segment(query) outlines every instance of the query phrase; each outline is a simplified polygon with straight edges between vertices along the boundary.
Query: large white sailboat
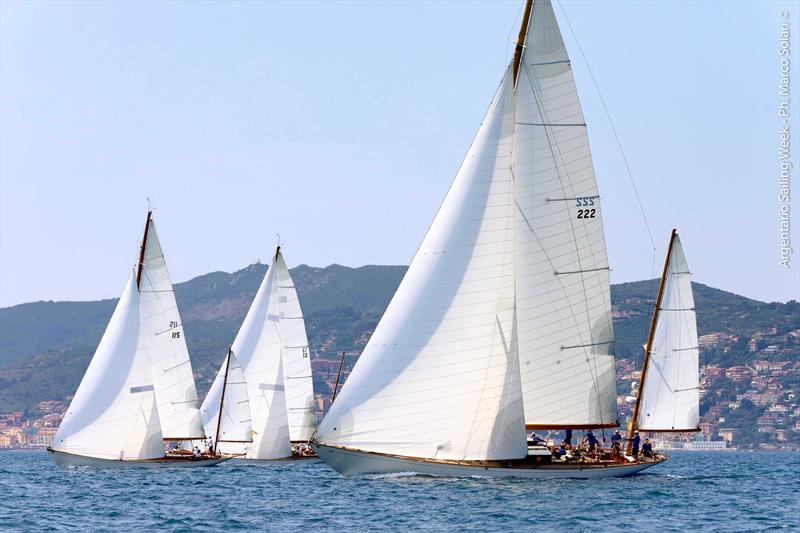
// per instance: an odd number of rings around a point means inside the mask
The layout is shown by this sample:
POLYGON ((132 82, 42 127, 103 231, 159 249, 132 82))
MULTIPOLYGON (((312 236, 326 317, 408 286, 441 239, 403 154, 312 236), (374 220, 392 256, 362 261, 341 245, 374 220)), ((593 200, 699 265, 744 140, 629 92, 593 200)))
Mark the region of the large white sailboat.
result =
MULTIPOLYGON (((293 445, 307 443, 314 431, 313 388, 308 342, 302 312, 294 285, 279 246, 232 346, 231 351, 238 358, 246 385, 252 429, 252 443, 218 441, 217 448, 221 453, 239 456, 246 459, 271 460, 298 457, 292 452, 293 445)), ((201 408, 206 434, 217 434, 218 410, 224 379, 224 362, 201 408)))
POLYGON ((178 465, 183 466, 209 466, 222 462, 223 458, 206 455, 193 458, 191 454, 165 454, 165 441, 202 442, 205 438, 189 355, 171 281, 152 217, 152 212, 148 212, 138 263, 129 279, 95 353, 48 451, 52 452, 55 463, 63 465, 138 466, 178 465))
POLYGON ((526 429, 588 429, 618 427, 609 274, 600 203, 583 116, 569 60, 550 0, 527 0, 515 53, 456 177, 391 302, 345 385, 311 441, 321 459, 343 474, 414 472, 441 475, 589 478, 632 475, 664 459, 638 460, 621 457, 581 462, 553 462, 528 455, 526 429))

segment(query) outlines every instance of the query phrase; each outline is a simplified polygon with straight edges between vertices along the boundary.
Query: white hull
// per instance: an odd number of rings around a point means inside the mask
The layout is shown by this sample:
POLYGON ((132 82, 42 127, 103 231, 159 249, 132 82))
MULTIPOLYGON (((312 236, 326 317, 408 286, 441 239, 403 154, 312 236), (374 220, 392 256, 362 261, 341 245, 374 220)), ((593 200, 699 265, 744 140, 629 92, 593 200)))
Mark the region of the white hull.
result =
POLYGON ((199 460, 183 459, 171 459, 163 458, 148 460, 113 460, 77 455, 48 449, 56 465, 68 467, 71 466, 78 467, 87 466, 105 468, 115 468, 119 469, 130 468, 153 467, 181 468, 194 467, 207 467, 214 466, 222 462, 227 461, 231 457, 205 458, 199 460))
POLYGON ((371 474, 402 473, 410 472, 429 475, 453 477, 478 476, 527 478, 538 479, 595 479, 613 477, 622 477, 635 474, 662 462, 622 464, 559 464, 512 468, 508 467, 482 466, 464 463, 449 463, 393 456, 314 444, 313 448, 324 462, 344 476, 371 474))
POLYGON ((300 461, 315 462, 319 462, 320 458, 316 456, 300 457, 293 456, 281 458, 267 459, 256 459, 244 457, 242 456, 232 455, 227 457, 249 463, 260 463, 283 462, 300 461))

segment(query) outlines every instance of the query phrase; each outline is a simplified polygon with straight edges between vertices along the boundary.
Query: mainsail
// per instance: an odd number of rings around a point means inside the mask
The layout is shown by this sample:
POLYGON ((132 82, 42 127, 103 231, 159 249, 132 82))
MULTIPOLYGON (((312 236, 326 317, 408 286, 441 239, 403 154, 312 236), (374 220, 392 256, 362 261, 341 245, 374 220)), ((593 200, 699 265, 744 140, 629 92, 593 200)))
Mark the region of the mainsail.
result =
POLYGON ((154 397, 150 361, 146 353, 140 349, 139 298, 135 277, 132 273, 86 372, 52 441, 51 448, 57 451, 79 455, 114 460, 135 460, 159 458, 164 456, 161 427, 154 397))
POLYGON ((199 410, 199 404, 188 351, 171 281, 151 213, 148 214, 137 277, 140 297, 139 305, 141 334, 141 347, 150 357, 156 402, 164 440, 184 440, 205 438, 199 410))
MULTIPOLYGON (((254 442, 246 450, 248 459, 273 459, 291 456, 290 440, 307 440, 313 430, 313 394, 310 361, 304 323, 296 292, 282 256, 278 249, 231 348, 242 365, 250 406, 254 442)), ((215 379, 202 407, 204 423, 207 433, 215 428, 223 379, 224 365, 215 379)), ((221 450, 236 452, 229 446, 223 446, 221 450)))
POLYGON ((516 85, 513 173, 515 181, 516 295, 521 380, 526 424, 529 428, 573 428, 612 427, 617 425, 615 369, 613 351, 609 269, 604 236, 600 200, 590 153, 585 121, 580 105, 570 62, 549 0, 534 0, 516 85))
POLYGON ((691 284, 691 276, 678 234, 673 232, 664 275, 660 305, 656 310, 657 315, 651 345, 644 356, 649 359, 640 392, 641 400, 636 427, 644 431, 697 431, 699 422, 699 351, 694 301, 691 284))
POLYGON ((280 318, 278 325, 280 333, 280 345, 290 439, 294 441, 309 441, 315 428, 315 421, 312 371, 310 361, 310 353, 304 319, 295 287, 281 252, 277 250, 272 267, 275 271, 274 297, 277 301, 277 314, 280 318))
POLYGON ((505 459, 525 457, 526 453, 514 314, 514 187, 511 166, 514 127, 513 72, 509 67, 446 197, 386 311, 345 384, 317 432, 315 440, 324 444, 375 452, 436 459, 505 459))

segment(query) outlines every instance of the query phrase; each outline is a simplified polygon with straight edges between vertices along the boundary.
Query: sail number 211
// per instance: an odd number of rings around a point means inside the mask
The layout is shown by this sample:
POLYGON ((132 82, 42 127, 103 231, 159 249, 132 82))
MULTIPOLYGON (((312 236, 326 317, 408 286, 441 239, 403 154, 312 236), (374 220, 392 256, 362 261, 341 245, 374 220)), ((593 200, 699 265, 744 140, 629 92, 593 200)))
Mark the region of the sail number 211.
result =
MULTIPOLYGON (((596 209, 592 208, 593 209, 578 209, 577 216, 578 219, 582 219, 595 218, 596 214, 596 209)), ((577 197, 576 200, 576 205, 579 207, 586 207, 595 205, 593 197, 577 197)))

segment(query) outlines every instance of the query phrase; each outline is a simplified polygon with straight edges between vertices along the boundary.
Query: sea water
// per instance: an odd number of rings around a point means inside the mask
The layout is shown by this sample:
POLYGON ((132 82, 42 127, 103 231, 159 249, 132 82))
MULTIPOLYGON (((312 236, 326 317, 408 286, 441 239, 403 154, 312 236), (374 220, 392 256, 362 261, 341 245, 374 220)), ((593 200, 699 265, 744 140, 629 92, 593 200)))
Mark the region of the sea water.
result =
POLYGON ((379 530, 488 531, 751 531, 774 530, 800 531, 800 453, 730 453, 672 452, 667 463, 628 478, 597 480, 524 480, 479 478, 441 478, 403 474, 344 478, 319 461, 259 462, 229 461, 214 468, 102 469, 88 467, 66 468, 54 465, 46 452, 1 452, 0 457, 0 529, 7 531, 218 531, 222 530, 325 531, 345 532, 379 530))

